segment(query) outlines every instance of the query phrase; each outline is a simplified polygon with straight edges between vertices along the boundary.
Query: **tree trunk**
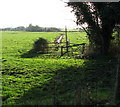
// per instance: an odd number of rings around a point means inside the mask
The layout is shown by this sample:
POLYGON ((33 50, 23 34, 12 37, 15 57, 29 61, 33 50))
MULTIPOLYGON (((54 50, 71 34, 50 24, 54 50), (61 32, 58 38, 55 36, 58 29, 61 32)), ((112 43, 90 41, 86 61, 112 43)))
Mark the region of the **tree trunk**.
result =
POLYGON ((104 38, 103 42, 102 53, 104 55, 108 55, 110 46, 110 39, 108 38, 109 39, 105 38, 104 38))
POLYGON ((109 54, 110 42, 112 39, 112 32, 114 27, 106 24, 106 26, 105 24, 102 28, 103 42, 103 52, 101 52, 105 55, 108 55, 109 54))

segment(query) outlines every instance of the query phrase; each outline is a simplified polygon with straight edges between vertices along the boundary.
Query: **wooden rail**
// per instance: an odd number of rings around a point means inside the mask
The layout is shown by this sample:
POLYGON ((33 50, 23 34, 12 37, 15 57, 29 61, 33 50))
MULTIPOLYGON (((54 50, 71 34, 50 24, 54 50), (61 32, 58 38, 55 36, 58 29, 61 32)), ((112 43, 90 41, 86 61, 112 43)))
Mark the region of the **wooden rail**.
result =
POLYGON ((85 45, 87 43, 83 43, 81 44, 75 44, 71 46, 61 46, 61 56, 62 56, 66 53, 68 52, 68 48, 70 47, 74 47, 77 46, 82 45, 82 55, 84 53, 85 45), (64 47, 65 48, 67 48, 67 51, 65 52, 63 52, 64 47))

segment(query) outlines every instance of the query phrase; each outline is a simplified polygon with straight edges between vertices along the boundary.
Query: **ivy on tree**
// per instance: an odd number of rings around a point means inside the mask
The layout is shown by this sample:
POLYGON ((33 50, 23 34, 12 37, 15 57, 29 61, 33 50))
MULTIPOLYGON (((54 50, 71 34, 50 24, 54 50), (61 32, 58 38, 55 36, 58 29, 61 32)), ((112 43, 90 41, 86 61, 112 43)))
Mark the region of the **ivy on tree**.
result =
POLYGON ((104 55, 108 54, 110 46, 110 41, 115 38, 112 37, 113 29, 114 29, 116 24, 119 23, 120 23, 120 2, 68 2, 68 7, 69 5, 72 9, 73 7, 73 12, 74 12, 77 19, 76 22, 79 25, 87 24, 87 28, 82 27, 86 32, 88 36, 90 44, 94 50, 99 51, 100 54, 104 54, 104 55))

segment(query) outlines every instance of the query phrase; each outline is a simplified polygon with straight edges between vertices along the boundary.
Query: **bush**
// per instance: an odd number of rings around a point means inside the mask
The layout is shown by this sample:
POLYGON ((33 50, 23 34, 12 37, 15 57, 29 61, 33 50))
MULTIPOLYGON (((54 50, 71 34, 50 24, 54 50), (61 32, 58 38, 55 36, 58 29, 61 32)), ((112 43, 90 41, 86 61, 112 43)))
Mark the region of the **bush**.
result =
POLYGON ((43 38, 38 38, 40 39, 36 40, 33 46, 33 51, 43 53, 47 53, 48 51, 48 41, 47 40, 43 38))
POLYGON ((111 43, 109 51, 110 55, 116 55, 120 54, 120 40, 119 42, 116 38, 113 42, 112 40, 111 43))

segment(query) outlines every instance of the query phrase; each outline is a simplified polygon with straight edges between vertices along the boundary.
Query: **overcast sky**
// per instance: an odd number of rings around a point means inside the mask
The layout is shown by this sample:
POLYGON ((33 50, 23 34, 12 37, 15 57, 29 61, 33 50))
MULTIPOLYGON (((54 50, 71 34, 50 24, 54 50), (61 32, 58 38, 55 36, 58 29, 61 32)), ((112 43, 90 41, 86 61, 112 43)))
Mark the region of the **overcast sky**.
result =
POLYGON ((30 24, 35 25, 39 25, 41 27, 53 27, 64 28, 66 25, 69 28, 75 28, 77 27, 74 21, 75 19, 74 13, 71 13, 71 11, 72 9, 68 7, 65 7, 66 5, 63 1, 59 0, 1 0, 0 11, 1 15, 0 24, 0 28, 11 27, 15 27, 22 26, 26 27, 30 24))

